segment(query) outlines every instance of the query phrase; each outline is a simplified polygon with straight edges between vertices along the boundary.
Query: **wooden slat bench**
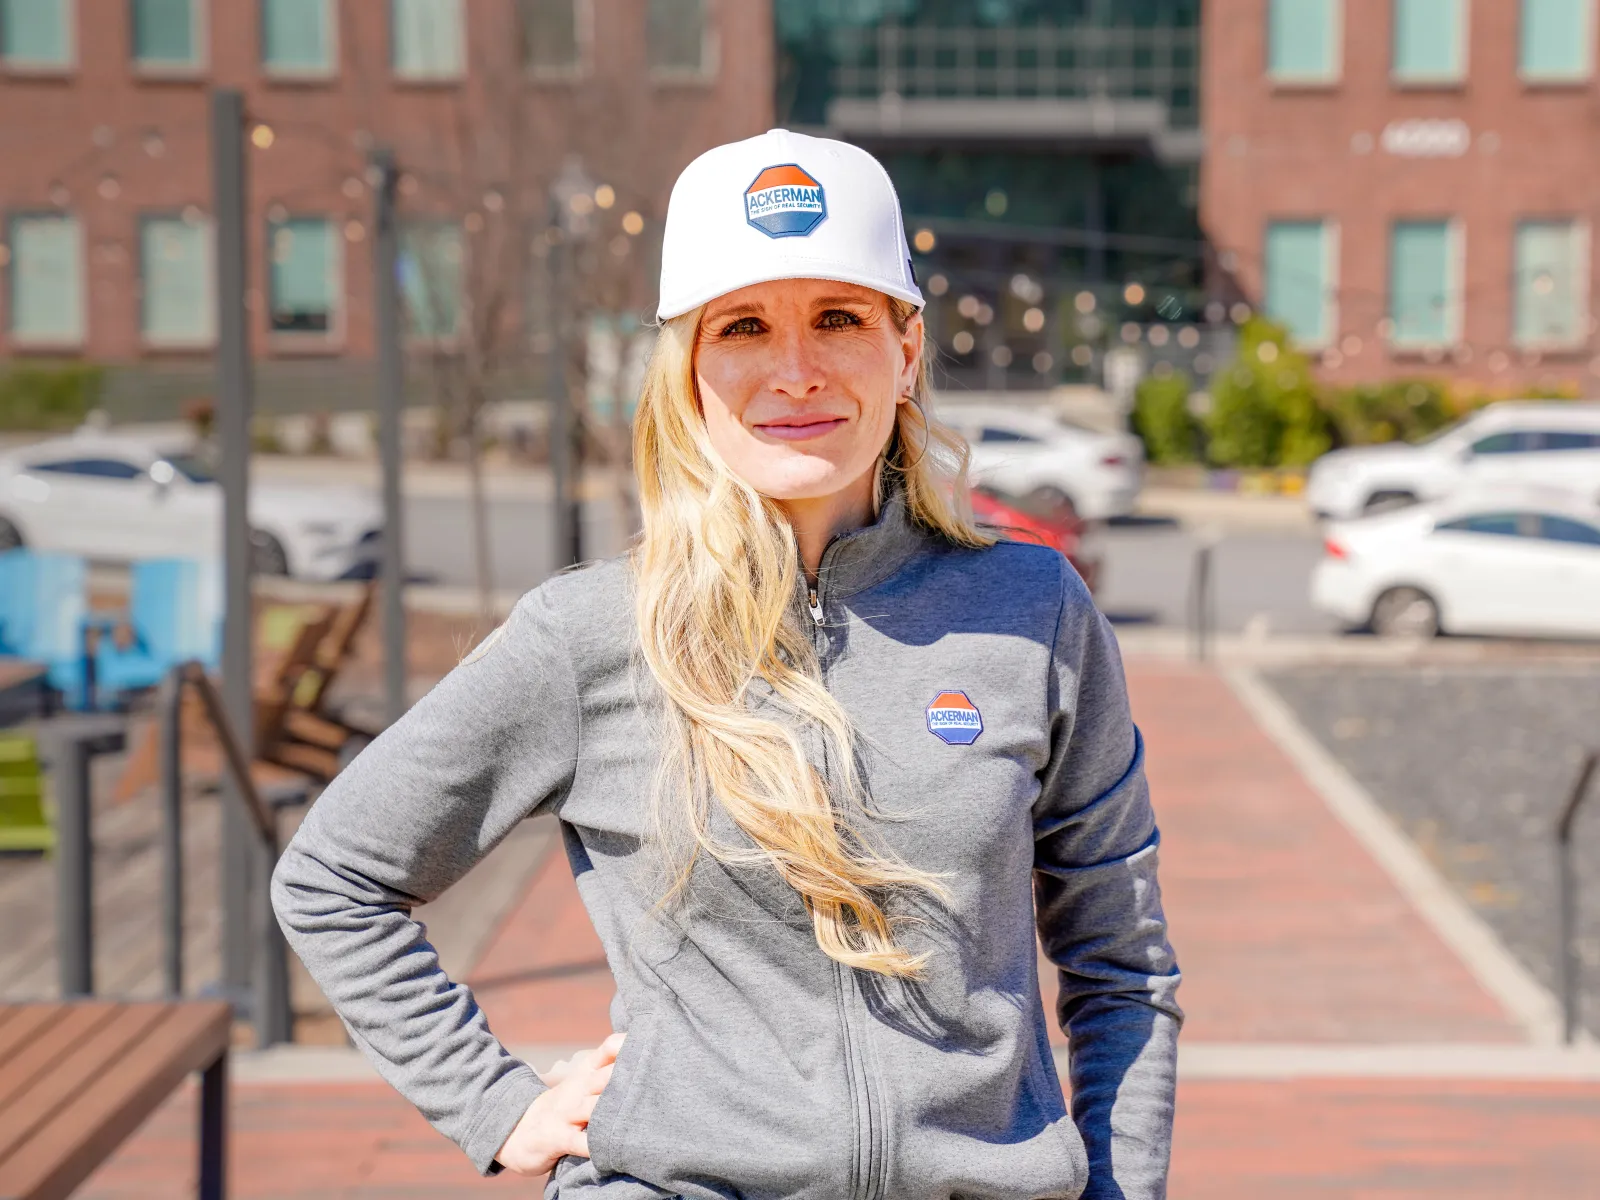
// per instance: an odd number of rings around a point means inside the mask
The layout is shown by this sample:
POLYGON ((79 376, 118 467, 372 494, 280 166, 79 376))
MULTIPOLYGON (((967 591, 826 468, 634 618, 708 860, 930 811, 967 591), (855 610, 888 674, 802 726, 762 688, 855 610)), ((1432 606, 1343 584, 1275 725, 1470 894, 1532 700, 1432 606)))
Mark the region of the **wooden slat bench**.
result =
POLYGON ((50 1200, 67 1196, 195 1070, 203 1071, 200 1103, 198 1195, 204 1200, 220 1200, 225 1192, 227 1054, 232 1019, 230 1006, 222 1002, 120 1003, 88 1002, 0 1005, 0 1200, 50 1200))

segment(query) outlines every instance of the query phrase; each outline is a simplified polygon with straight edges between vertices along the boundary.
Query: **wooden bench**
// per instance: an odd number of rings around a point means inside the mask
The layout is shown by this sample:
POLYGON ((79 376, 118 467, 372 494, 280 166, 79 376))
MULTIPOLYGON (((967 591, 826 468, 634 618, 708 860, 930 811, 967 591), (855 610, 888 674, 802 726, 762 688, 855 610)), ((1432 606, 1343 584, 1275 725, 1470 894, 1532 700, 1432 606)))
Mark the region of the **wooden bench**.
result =
POLYGON ((52 1200, 70 1195, 194 1070, 203 1071, 200 1097, 198 1194, 202 1200, 219 1200, 225 1193, 227 1055, 232 1021, 230 1006, 223 1002, 120 1003, 84 1002, 0 1005, 0 1200, 52 1200))

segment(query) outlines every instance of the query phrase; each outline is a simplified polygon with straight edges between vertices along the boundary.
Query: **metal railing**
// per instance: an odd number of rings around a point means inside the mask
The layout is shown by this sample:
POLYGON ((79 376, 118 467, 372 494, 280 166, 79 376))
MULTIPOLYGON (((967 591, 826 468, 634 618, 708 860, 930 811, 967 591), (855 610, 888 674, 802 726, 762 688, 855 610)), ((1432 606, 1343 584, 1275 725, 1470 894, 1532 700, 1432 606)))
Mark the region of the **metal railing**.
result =
MULTIPOLYGON (((292 1014, 288 978, 288 949, 270 902, 270 881, 279 853, 276 807, 264 800, 251 774, 249 763, 223 706, 223 700, 200 662, 188 661, 172 668, 161 689, 161 791, 163 811, 162 854, 163 971, 166 991, 175 998, 183 994, 183 896, 181 708, 184 686, 193 688, 223 752, 225 766, 235 786, 231 793, 240 797, 250 830, 255 836, 255 860, 252 864, 253 904, 252 923, 256 931, 250 1011, 259 1049, 292 1039, 292 1014)), ((283 794, 287 804, 304 801, 304 785, 283 794)))
POLYGON ((1199 69, 1199 29, 1163 27, 1064 27, 1055 25, 950 27, 885 22, 874 27, 836 30, 833 42, 838 61, 832 72, 835 94, 844 97, 1044 99, 1151 99, 1165 104, 1172 128, 1192 128, 1198 125, 1199 69))
POLYGON ((1600 753, 1592 752, 1586 755, 1555 829, 1558 897, 1558 951, 1560 958, 1559 976, 1565 1041, 1570 1044, 1575 1041, 1582 1023, 1582 962, 1579 945, 1577 880, 1572 859, 1572 836, 1577 815, 1589 792, 1591 782, 1600 763, 1600 753))

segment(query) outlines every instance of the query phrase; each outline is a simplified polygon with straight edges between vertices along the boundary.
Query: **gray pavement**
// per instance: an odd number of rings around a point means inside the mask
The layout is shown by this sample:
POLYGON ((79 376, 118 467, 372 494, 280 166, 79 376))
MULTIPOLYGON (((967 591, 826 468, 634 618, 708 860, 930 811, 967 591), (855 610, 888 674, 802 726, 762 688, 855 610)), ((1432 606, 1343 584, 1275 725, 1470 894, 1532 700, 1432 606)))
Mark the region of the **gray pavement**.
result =
MULTIPOLYGON (((1272 672, 1265 677, 1312 734, 1343 764, 1542 983, 1556 987, 1557 919, 1553 830, 1585 749, 1599 749, 1600 663, 1574 661, 1474 666, 1317 666, 1272 672)), ((1587 982, 1587 1027, 1600 1032, 1600 786, 1577 826, 1575 842, 1580 890, 1580 943, 1587 982)))

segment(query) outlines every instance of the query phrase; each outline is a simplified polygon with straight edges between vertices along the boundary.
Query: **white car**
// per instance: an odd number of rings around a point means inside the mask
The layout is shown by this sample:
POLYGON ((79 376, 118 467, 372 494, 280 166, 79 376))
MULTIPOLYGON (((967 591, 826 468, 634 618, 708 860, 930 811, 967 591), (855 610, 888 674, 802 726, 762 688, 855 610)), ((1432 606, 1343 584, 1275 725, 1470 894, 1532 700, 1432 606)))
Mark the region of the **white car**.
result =
POLYGON ((1600 500, 1600 403, 1522 401, 1494 403, 1418 444, 1397 443, 1335 450, 1315 461, 1305 491, 1307 502, 1319 518, 1342 519, 1446 496, 1458 488, 1523 483, 1567 487, 1600 500))
MULTIPOLYGON (((0 550, 21 546, 76 554, 98 561, 121 562, 165 556, 220 557, 223 495, 205 462, 179 446, 110 434, 82 432, 71 436, 43 441, 0 455, 0 550)), ((376 555, 384 517, 377 496, 363 489, 326 485, 252 485, 248 502, 257 572, 328 581, 360 572, 376 555)))
POLYGON ((1101 520, 1133 513, 1142 483, 1144 462, 1142 442, 1131 434, 1106 434, 1077 426, 1048 411, 955 403, 936 407, 936 418, 963 434, 971 449, 971 479, 1036 506, 1049 508, 1066 507, 1084 520, 1101 520))
POLYGON ((1380 635, 1426 637, 1437 633, 1600 638, 1600 506, 1583 496, 1545 488, 1501 488, 1333 525, 1326 528, 1325 552, 1312 577, 1313 604, 1353 627, 1367 626, 1380 635))

